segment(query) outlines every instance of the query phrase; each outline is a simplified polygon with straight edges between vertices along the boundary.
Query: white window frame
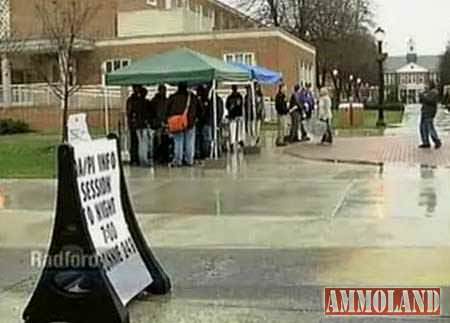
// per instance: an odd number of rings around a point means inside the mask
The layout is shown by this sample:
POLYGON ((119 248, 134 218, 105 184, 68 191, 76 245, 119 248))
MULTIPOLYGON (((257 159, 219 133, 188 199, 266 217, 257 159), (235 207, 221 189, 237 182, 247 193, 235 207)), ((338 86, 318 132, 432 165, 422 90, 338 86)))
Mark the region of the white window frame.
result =
POLYGON ((106 74, 114 71, 127 66, 131 64, 131 59, 127 58, 115 58, 113 59, 109 59, 104 61, 101 66, 102 84, 103 85, 107 84, 106 83, 106 74), (107 72, 107 65, 111 63, 111 70, 107 72), (119 68, 115 69, 115 63, 116 63, 119 62, 119 68))
POLYGON ((236 59, 239 57, 243 57, 241 62, 249 65, 256 65, 256 57, 254 52, 232 52, 228 53, 225 53, 223 56, 225 62, 240 62, 236 59), (246 58, 249 58, 250 62, 247 62, 246 58), (231 60, 227 59, 231 57, 231 60))

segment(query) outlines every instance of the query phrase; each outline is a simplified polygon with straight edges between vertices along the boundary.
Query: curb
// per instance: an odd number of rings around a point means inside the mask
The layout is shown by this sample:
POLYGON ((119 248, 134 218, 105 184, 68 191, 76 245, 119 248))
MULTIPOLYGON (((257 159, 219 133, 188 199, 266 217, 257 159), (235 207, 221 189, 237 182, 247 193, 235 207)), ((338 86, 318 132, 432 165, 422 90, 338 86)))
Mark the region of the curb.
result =
POLYGON ((346 164, 361 165, 370 166, 383 167, 385 163, 386 162, 374 161, 354 160, 350 159, 346 160, 346 159, 333 158, 329 158, 323 157, 324 158, 306 156, 292 152, 286 150, 283 153, 290 156, 299 158, 311 161, 314 161, 330 163, 346 164))

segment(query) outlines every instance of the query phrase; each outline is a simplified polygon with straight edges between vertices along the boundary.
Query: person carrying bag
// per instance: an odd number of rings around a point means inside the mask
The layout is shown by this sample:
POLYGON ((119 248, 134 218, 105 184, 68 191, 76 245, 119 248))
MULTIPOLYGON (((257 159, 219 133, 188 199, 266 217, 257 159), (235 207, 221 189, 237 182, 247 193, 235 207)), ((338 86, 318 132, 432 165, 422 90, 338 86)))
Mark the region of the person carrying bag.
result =
POLYGON ((185 131, 188 127, 189 124, 188 119, 189 108, 191 99, 191 95, 189 93, 188 95, 186 107, 182 115, 176 115, 169 117, 168 122, 168 124, 169 132, 173 134, 179 133, 185 131))
POLYGON ((168 129, 174 140, 174 159, 170 165, 174 167, 179 167, 184 165, 189 166, 193 166, 194 164, 196 128, 195 123, 198 116, 197 114, 200 109, 198 108, 199 103, 196 97, 188 91, 186 83, 179 83, 177 92, 170 97, 167 105, 168 113, 168 129))

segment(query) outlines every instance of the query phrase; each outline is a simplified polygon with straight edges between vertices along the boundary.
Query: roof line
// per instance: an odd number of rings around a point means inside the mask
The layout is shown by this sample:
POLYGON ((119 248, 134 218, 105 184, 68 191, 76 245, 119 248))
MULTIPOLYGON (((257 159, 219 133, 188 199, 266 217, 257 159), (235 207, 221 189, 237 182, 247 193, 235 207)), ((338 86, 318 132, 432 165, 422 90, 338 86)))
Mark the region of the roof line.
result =
POLYGON ((100 40, 95 43, 99 47, 133 45, 157 43, 166 43, 177 42, 196 41, 218 39, 239 39, 253 37, 279 37, 292 44, 316 56, 316 51, 315 47, 285 31, 278 28, 255 28, 253 29, 238 29, 230 30, 195 33, 188 34, 184 33, 180 34, 167 34, 143 36, 127 37, 114 38, 107 40, 100 40))
POLYGON ((229 11, 229 12, 237 15, 241 18, 245 20, 253 23, 257 25, 258 26, 262 26, 263 24, 255 19, 248 15, 247 15, 238 9, 218 0, 208 0, 208 2, 209 2, 216 5, 225 10, 229 11))

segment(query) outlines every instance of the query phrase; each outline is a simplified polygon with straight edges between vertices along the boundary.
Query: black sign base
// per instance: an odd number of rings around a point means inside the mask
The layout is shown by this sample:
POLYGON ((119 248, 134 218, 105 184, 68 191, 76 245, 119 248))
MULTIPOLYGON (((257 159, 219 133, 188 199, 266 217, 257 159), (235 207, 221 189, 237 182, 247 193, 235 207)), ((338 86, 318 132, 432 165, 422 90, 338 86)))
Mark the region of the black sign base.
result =
MULTIPOLYGON (((80 197, 78 193, 77 178, 73 147, 69 145, 60 145, 58 152, 58 189, 56 213, 51 243, 49 248, 47 261, 35 290, 23 314, 23 318, 26 323, 44 323, 59 322, 82 323, 129 323, 129 314, 127 309, 122 303, 107 277, 106 273, 101 265, 82 264, 57 266, 49 260, 65 254, 80 255, 84 258, 94 259, 96 253, 93 243, 90 238, 86 222, 83 219, 80 197)), ((167 294, 171 288, 170 279, 152 253, 145 240, 133 211, 130 199, 127 191, 122 167, 120 167, 122 207, 130 233, 143 260, 153 279, 151 286, 143 286, 141 290, 156 294, 167 294)))

